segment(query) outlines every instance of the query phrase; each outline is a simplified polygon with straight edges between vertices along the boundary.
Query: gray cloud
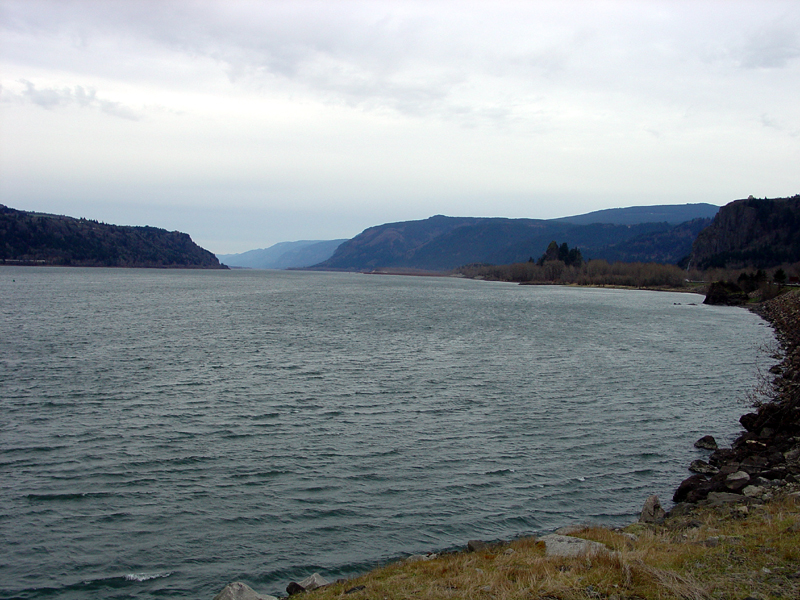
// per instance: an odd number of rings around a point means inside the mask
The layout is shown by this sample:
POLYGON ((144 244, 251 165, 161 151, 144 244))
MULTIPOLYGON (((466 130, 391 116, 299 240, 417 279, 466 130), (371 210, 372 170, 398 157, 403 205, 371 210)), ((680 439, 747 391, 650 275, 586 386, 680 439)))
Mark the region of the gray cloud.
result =
POLYGON ((800 35, 796 30, 783 27, 776 27, 760 31, 751 38, 745 46, 742 53, 741 65, 746 68, 785 68, 794 59, 800 57, 800 35))
POLYGON ((33 82, 26 80, 19 80, 26 87, 18 96, 31 103, 46 109, 75 105, 85 108, 95 108, 108 115, 134 121, 141 119, 141 115, 133 109, 119 102, 110 101, 98 97, 95 88, 88 88, 78 85, 73 88, 66 87, 58 88, 37 88, 33 82))
MULTIPOLYGON (((0 0, 0 64, 4 125, 4 174, 0 187, 8 197, 71 197, 113 203, 125 192, 132 206, 149 196, 183 214, 188 206, 260 207, 266 220, 289 204, 309 213, 295 225, 304 230, 331 212, 372 213, 368 221, 426 216, 435 213, 558 216, 622 203, 723 201, 749 194, 780 195, 797 192, 797 97, 800 87, 800 4, 795 0, 691 1, 555 0, 483 2, 403 0, 0 0), (69 123, 79 108, 86 135, 77 140, 69 123), (114 127, 105 116, 139 121, 135 127, 114 127), (23 104, 50 111, 46 119, 23 104), (554 202, 569 197, 569 208, 554 202)), ((284 235, 291 216, 276 217, 272 236, 284 235)))

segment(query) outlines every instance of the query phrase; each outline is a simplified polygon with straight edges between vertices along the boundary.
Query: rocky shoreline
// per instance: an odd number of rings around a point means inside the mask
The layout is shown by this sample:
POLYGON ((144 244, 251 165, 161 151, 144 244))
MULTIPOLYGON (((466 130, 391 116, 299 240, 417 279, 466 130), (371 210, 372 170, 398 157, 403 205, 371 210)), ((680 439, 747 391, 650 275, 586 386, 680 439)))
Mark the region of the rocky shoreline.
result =
POLYGON ((689 468, 695 474, 683 481, 675 492, 673 500, 676 504, 672 511, 679 513, 692 504, 750 503, 768 501, 778 492, 800 492, 800 294, 787 293, 750 308, 773 326, 782 351, 782 362, 770 369, 774 379, 759 382, 760 394, 766 394, 766 400, 758 406, 756 411, 743 415, 739 421, 746 431, 736 439, 730 448, 717 448, 713 438, 706 436, 694 445, 712 450, 707 461, 695 460, 689 468))
MULTIPOLYGON (((739 420, 746 431, 735 440, 730 448, 718 448, 712 436, 705 436, 695 443, 696 447, 710 450, 708 461, 696 460, 688 467, 694 474, 680 484, 673 497, 674 506, 668 513, 663 510, 657 497, 652 496, 646 500, 639 521, 673 528, 673 524, 691 517, 695 510, 705 507, 727 506, 746 514, 749 506, 758 505, 789 496, 800 504, 800 294, 788 293, 750 308, 773 326, 782 350, 782 362, 769 370, 774 380, 760 382, 769 400, 758 406, 755 412, 745 414, 739 420)), ((546 556, 575 556, 600 551, 602 544, 570 536, 582 528, 561 528, 554 533, 537 539, 545 546, 546 556)), ((272 596, 259 594, 241 582, 234 582, 225 587, 213 600, 278 600, 272 596)), ((327 587, 332 584, 315 572, 303 581, 290 583, 286 590, 290 595, 327 587)), ((411 563, 436 559, 438 554, 410 556, 405 562, 411 563)), ((478 552, 486 547, 484 542, 470 541, 466 552, 478 552)), ((348 594, 362 591, 365 586, 356 586, 342 592, 348 594)))

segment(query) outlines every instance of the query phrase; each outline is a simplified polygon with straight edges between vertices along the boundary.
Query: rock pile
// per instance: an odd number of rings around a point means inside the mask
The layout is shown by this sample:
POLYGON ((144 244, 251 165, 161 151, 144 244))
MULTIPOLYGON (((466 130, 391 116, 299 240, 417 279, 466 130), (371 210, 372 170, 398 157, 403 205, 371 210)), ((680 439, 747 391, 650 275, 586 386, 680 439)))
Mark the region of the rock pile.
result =
MULTIPOLYGON (((759 406, 755 412, 743 415, 739 421, 746 431, 734 441, 731 448, 714 449, 707 461, 695 460, 689 468, 694 474, 680 484, 673 498, 676 503, 747 501, 769 500, 779 488, 791 493, 800 490, 800 294, 788 293, 763 303, 754 310, 773 325, 784 352, 784 360, 769 371, 777 376, 772 383, 773 399, 759 406)), ((707 435, 696 443, 698 447, 713 448, 707 435)))

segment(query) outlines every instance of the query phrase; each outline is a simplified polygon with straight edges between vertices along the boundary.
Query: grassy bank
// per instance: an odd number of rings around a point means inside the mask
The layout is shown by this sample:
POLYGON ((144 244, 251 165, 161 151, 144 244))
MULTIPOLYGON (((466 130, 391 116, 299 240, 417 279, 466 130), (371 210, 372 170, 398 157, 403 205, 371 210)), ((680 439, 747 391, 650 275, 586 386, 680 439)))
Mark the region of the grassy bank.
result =
POLYGON ((350 599, 355 600, 398 600, 402 599, 447 600, 456 598, 582 600, 591 599, 743 599, 749 597, 763 599, 800 598, 800 499, 784 493, 764 505, 727 505, 720 507, 697 507, 687 514, 666 519, 661 525, 634 524, 620 531, 591 526, 570 534, 603 543, 608 549, 593 556, 567 557, 546 557, 544 544, 533 538, 526 538, 472 552, 460 552, 412 562, 402 561, 373 571, 361 577, 306 593, 316 600, 350 599))

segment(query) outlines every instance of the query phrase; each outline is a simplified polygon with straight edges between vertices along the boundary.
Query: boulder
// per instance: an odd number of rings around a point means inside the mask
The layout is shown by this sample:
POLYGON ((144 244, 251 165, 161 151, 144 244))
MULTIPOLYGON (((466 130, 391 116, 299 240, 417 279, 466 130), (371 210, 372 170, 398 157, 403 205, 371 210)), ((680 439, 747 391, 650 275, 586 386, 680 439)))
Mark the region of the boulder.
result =
POLYGON ((760 471, 765 468, 768 464, 768 460, 766 457, 757 455, 752 455, 745 458, 740 464, 742 470, 746 470, 751 473, 760 471))
POLYGON ((693 445, 697 448, 712 450, 717 450, 718 448, 717 444, 714 438, 710 435, 706 435, 696 441, 693 445))
POLYGON ((748 497, 755 498, 761 498, 765 494, 766 490, 765 488, 760 486, 754 485, 746 485, 742 491, 743 495, 748 497))
POLYGON ((670 511, 668 516, 671 518, 685 516, 691 514, 694 508, 694 506, 689 503, 683 502, 674 505, 670 511))
POLYGON ((725 482, 725 486, 732 491, 737 491, 745 487, 750 482, 750 475, 744 471, 738 471, 727 475, 725 482))
POLYGON ((319 573, 315 573, 299 582, 290 582, 286 589, 289 595, 294 595, 306 591, 310 591, 329 584, 330 582, 326 581, 319 573))
POLYGON ((702 460, 698 459, 693 461, 690 465, 689 470, 692 472, 702 474, 709 474, 713 475, 719 472, 718 468, 702 460))
POLYGON ((482 541, 478 540, 470 540, 467 544, 467 548, 469 552, 475 552, 486 548, 486 543, 482 541))
POLYGON ((677 503, 685 501, 689 495, 690 492, 705 484, 708 480, 704 475, 696 474, 686 479, 680 484, 673 497, 673 502, 677 503))
POLYGON ((555 534, 549 534, 537 539, 545 543, 545 548, 546 556, 552 556, 571 557, 583 555, 591 555, 607 551, 606 546, 600 543, 583 539, 555 534))
POLYGON ((748 431, 753 431, 756 427, 756 423, 758 419, 758 415, 755 413, 748 413, 739 418, 740 424, 748 431))
POLYGON ((725 487, 723 482, 717 479, 713 479, 703 483, 692 490, 690 490, 686 497, 685 501, 691 503, 696 503, 706 499, 709 493, 715 492, 724 491, 725 487))
POLYGON ((652 494, 645 502, 639 518, 639 522, 654 523, 664 518, 665 512, 660 503, 658 496, 652 494))
POLYGON ((722 448, 715 451, 709 456, 708 462, 715 465, 719 465, 724 464, 730 461, 735 459, 736 455, 735 451, 731 449, 726 448, 722 448))
POLYGON ((737 494, 721 492, 713 492, 708 494, 707 500, 711 506, 720 506, 726 504, 743 502, 747 500, 747 498, 741 495, 737 494))
POLYGON ((213 600, 277 600, 275 596, 259 594, 245 584, 240 582, 234 582, 227 585, 220 593, 215 596, 213 600))
POLYGON ((555 534, 568 536, 578 532, 586 528, 585 526, 577 525, 568 525, 558 529, 554 531, 555 534))

